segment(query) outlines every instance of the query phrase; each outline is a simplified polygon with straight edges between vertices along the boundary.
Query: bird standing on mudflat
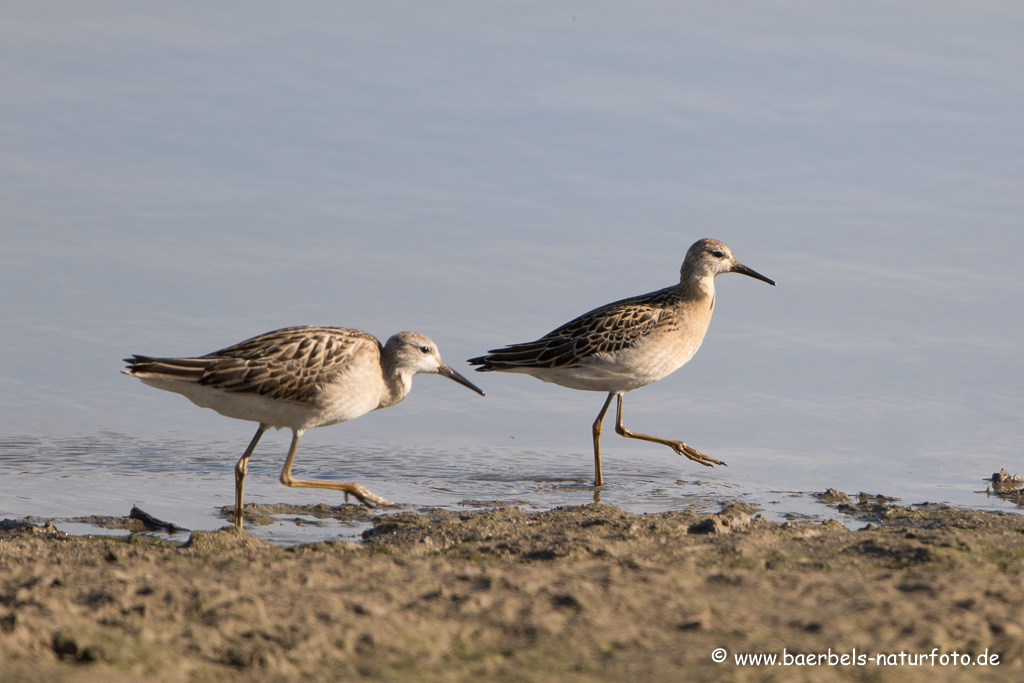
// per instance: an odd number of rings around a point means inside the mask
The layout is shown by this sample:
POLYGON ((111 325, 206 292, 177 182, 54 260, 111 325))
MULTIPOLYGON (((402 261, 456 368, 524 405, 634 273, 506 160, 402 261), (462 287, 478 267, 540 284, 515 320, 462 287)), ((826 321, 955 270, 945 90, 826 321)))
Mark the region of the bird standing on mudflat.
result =
POLYGON ((774 286, 776 282, 739 263, 725 244, 713 239, 701 239, 689 248, 681 268, 679 284, 605 305, 582 315, 533 342, 514 344, 468 360, 480 372, 497 371, 529 374, 541 380, 580 390, 609 392, 592 428, 595 464, 595 486, 603 485, 600 444, 603 421, 613 397, 617 397, 616 432, 622 436, 667 445, 677 453, 706 466, 725 463, 705 455, 680 441, 631 432, 623 426, 623 394, 654 382, 669 375, 691 359, 702 343, 715 307, 715 275, 736 272, 764 281, 774 286))
POLYGON ((483 395, 481 390, 443 362, 434 341, 413 331, 394 334, 383 346, 376 337, 354 328, 299 326, 272 331, 201 357, 161 358, 133 355, 123 372, 157 388, 185 395, 194 403, 235 419, 259 422, 258 429, 235 467, 235 526, 242 529, 243 487, 248 461, 263 433, 270 427, 292 429, 293 436, 280 480, 287 486, 331 489, 350 494, 367 506, 389 503, 357 483, 296 479, 290 474, 300 437, 307 430, 351 420, 373 410, 389 407, 403 400, 411 390, 412 376, 420 373, 441 374, 483 395))

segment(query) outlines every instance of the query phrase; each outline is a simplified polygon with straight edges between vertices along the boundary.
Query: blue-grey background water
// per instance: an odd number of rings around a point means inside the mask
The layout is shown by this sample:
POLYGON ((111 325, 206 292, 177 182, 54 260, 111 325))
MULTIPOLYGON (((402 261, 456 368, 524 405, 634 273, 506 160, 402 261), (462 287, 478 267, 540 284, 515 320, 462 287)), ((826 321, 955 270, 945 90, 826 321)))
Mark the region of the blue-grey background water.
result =
MULTIPOLYGON (((773 514, 831 515, 808 494, 827 488, 1014 511, 1015 507, 985 494, 984 477, 1001 468, 1024 470, 1024 135, 1023 7, 1015 3, 633 3, 247 3, 246 9, 203 3, 57 2, 7 6, 0 36, 0 517, 125 515, 132 505, 189 528, 219 528, 218 507, 233 503, 232 466, 255 429, 118 374, 126 354, 199 355, 270 329, 297 324, 353 325, 380 337, 409 328, 433 337, 452 366, 499 344, 531 340, 596 305, 673 284, 687 246, 705 235, 726 241, 744 263, 780 282, 777 288, 733 274, 718 278, 718 309, 702 350, 676 375, 627 396, 627 427, 684 440, 730 466, 704 469, 663 448, 606 434, 604 501, 638 512, 683 508, 713 509, 722 498, 744 499, 773 514)), ((305 435, 295 473, 362 483, 377 493, 417 508, 512 500, 534 508, 593 502, 590 427, 604 396, 544 384, 527 376, 475 375, 485 399, 439 377, 417 377, 412 395, 397 407, 305 435)), ((277 481, 289 434, 267 434, 250 465, 247 502, 341 503, 339 493, 283 488, 277 481)), ((344 524, 304 530, 285 520, 254 533, 285 541, 353 534, 344 524)))

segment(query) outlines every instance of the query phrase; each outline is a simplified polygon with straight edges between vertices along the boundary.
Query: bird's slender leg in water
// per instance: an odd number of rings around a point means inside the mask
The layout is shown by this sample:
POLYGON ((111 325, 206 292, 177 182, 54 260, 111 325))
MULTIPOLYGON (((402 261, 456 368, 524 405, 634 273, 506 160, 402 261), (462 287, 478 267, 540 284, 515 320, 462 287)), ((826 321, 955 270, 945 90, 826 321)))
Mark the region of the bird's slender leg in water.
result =
POLYGON ((594 447, 595 471, 595 479, 594 486, 603 486, 603 479, 601 463, 600 442, 604 419, 615 392, 610 392, 592 428, 594 447))
POLYGON ((244 479, 246 475, 248 462, 255 448, 261 437, 266 430, 268 426, 261 423, 246 450, 236 464, 235 469, 235 525, 240 531, 243 526, 243 497, 244 479))

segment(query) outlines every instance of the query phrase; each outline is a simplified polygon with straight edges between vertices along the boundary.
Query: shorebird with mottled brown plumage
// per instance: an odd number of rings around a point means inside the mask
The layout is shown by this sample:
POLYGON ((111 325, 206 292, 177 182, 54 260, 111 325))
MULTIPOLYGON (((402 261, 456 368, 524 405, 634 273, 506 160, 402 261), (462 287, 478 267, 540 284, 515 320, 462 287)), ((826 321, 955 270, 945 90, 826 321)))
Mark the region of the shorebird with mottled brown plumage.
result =
POLYGON ((123 372, 157 388, 181 394, 196 404, 230 417, 259 423, 257 431, 235 467, 235 525, 241 530, 243 519, 243 487, 248 462, 262 434, 270 427, 292 429, 293 435, 280 481, 287 486, 331 489, 350 494, 367 506, 390 502, 356 483, 297 479, 290 474, 301 434, 308 430, 351 420, 371 411, 395 405, 409 395, 413 375, 424 373, 443 375, 483 395, 482 391, 445 363, 433 341, 415 332, 399 332, 382 345, 377 338, 360 330, 336 327, 302 326, 276 330, 200 357, 162 358, 134 355, 123 372))
POLYGON ((622 436, 667 445, 677 453, 706 466, 726 464, 700 452, 681 441, 632 432, 623 426, 623 397, 625 393, 660 380, 681 367, 693 357, 703 341, 715 307, 715 276, 724 273, 740 273, 776 285, 774 281, 741 264, 726 244, 712 239, 701 239, 689 248, 681 268, 679 284, 602 306, 582 315, 533 342, 513 344, 467 361, 479 372, 497 371, 528 374, 544 381, 579 390, 609 392, 592 428, 595 465, 595 486, 603 486, 600 444, 603 421, 613 398, 617 397, 616 432, 622 436))

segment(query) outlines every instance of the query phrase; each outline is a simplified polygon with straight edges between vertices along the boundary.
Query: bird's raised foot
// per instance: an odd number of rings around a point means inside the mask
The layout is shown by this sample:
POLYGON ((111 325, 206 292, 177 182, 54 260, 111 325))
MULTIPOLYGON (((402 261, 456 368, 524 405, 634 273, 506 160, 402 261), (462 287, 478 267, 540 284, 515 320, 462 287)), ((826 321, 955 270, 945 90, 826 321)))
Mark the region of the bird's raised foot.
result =
POLYGON ((670 444, 674 451, 678 454, 684 456, 693 461, 708 467, 712 467, 716 465, 728 466, 725 462, 713 458, 702 453, 680 441, 677 441, 670 444))
POLYGON ((345 501, 348 502, 348 497, 350 494, 367 507, 372 508, 378 505, 391 505, 395 504, 383 497, 371 492, 360 484, 354 483, 348 483, 343 490, 345 494, 345 501))

